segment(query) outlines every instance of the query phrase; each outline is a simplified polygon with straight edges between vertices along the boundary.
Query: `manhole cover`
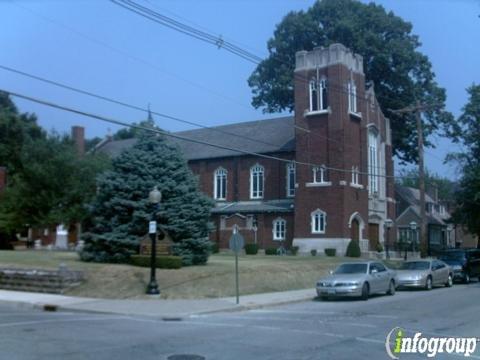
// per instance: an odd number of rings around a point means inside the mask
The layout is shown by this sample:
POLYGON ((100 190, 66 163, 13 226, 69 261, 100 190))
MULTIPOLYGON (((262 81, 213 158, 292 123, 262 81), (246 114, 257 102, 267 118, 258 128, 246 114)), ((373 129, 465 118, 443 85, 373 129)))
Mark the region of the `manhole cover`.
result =
POLYGON ((191 354, 176 354, 168 357, 167 360, 205 360, 205 357, 199 355, 191 354))

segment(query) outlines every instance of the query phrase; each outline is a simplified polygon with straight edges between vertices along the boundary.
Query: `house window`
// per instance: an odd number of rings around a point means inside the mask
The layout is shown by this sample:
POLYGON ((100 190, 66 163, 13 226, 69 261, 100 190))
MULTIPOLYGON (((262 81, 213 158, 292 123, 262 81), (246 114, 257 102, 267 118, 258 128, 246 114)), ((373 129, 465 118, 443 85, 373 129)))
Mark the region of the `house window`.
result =
POLYGON ((283 219, 279 218, 273 221, 273 240, 285 240, 286 234, 286 221, 283 219))
POLYGON ((220 168, 215 171, 214 176, 214 198, 218 200, 225 200, 226 198, 227 176, 227 172, 224 168, 220 168))
POLYGON ((295 165, 294 163, 291 163, 287 164, 287 196, 292 198, 295 194, 296 174, 295 171, 295 165))
POLYGON ((327 178, 327 170, 325 166, 321 166, 319 167, 314 167, 313 170, 313 183, 324 183, 328 181, 327 178))
POLYGON ((371 129, 368 134, 368 155, 369 169, 368 174, 369 174, 368 178, 369 184, 369 193, 372 194, 378 193, 378 177, 379 173, 378 164, 378 136, 376 132, 371 129))
POLYGON ((352 79, 348 84, 348 106, 349 112, 357 114, 357 99, 356 86, 352 79))
POLYGON ((311 229, 312 233, 317 234, 323 234, 325 233, 326 225, 326 214, 323 210, 318 209, 311 213, 311 229))
POLYGON ((264 167, 258 164, 254 166, 253 166, 250 171, 250 198, 253 199, 259 199, 263 198, 264 190, 264 167))
POLYGON ((310 105, 310 112, 326 110, 328 106, 327 93, 327 83, 325 78, 322 78, 320 81, 316 80, 311 80, 309 85, 310 105))
POLYGON ((359 168, 355 166, 352 166, 352 175, 351 184, 354 185, 360 185, 359 180, 359 168))

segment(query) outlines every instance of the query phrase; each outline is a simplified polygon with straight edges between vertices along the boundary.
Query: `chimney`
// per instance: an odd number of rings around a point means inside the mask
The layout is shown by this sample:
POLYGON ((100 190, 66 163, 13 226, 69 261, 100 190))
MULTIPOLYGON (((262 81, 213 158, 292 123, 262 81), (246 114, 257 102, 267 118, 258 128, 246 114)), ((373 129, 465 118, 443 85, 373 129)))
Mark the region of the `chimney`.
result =
POLYGON ((7 176, 7 172, 5 167, 0 167, 0 193, 4 190, 6 186, 7 176))
POLYGON ((71 132, 72 130, 72 138, 74 142, 77 153, 79 156, 83 156, 85 152, 85 139, 84 134, 85 132, 84 127, 78 126, 73 126, 71 132))

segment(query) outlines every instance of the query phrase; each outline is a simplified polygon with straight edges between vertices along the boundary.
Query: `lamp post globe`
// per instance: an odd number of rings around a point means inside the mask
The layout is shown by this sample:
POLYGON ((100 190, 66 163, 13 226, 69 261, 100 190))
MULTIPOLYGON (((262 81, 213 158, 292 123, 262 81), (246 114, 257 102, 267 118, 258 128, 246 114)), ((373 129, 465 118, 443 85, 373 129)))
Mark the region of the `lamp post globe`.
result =
POLYGON ((156 185, 149 194, 149 202, 153 204, 158 204, 160 203, 162 198, 162 193, 158 189, 156 185))
POLYGON ((160 293, 156 279, 156 242, 157 238, 156 213, 162 198, 161 190, 159 191, 156 185, 149 194, 148 201, 155 206, 154 207, 149 228, 149 233, 151 240, 151 249, 150 280, 147 289, 146 293, 150 295, 156 295, 160 294, 160 293))

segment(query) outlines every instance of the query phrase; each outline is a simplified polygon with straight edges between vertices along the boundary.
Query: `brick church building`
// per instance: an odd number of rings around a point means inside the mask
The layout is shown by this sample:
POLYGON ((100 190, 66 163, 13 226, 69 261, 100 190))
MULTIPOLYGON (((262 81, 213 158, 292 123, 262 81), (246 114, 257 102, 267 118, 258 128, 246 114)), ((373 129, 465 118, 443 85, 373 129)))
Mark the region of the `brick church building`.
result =
MULTIPOLYGON (((313 249, 323 253, 324 248, 336 248, 338 254, 343 255, 350 239, 358 240, 363 251, 376 251, 377 244, 385 241, 384 223, 385 219, 395 219, 394 188, 393 176, 392 146, 389 120, 385 118, 376 99, 372 85, 366 87, 362 57, 339 44, 334 44, 326 48, 316 48, 311 51, 300 51, 296 55, 294 90, 295 103, 294 116, 220 126, 213 129, 202 129, 179 132, 182 136, 259 154, 280 158, 285 161, 240 153, 181 140, 169 140, 179 145, 194 174, 198 175, 201 190, 213 198, 216 204, 212 211, 213 230, 209 237, 222 248, 226 248, 233 229, 237 227, 248 243, 257 243, 260 248, 278 247, 282 242, 286 247, 297 246, 303 254, 313 249)), ((99 150, 115 156, 134 143, 135 139, 103 141, 99 150)))

